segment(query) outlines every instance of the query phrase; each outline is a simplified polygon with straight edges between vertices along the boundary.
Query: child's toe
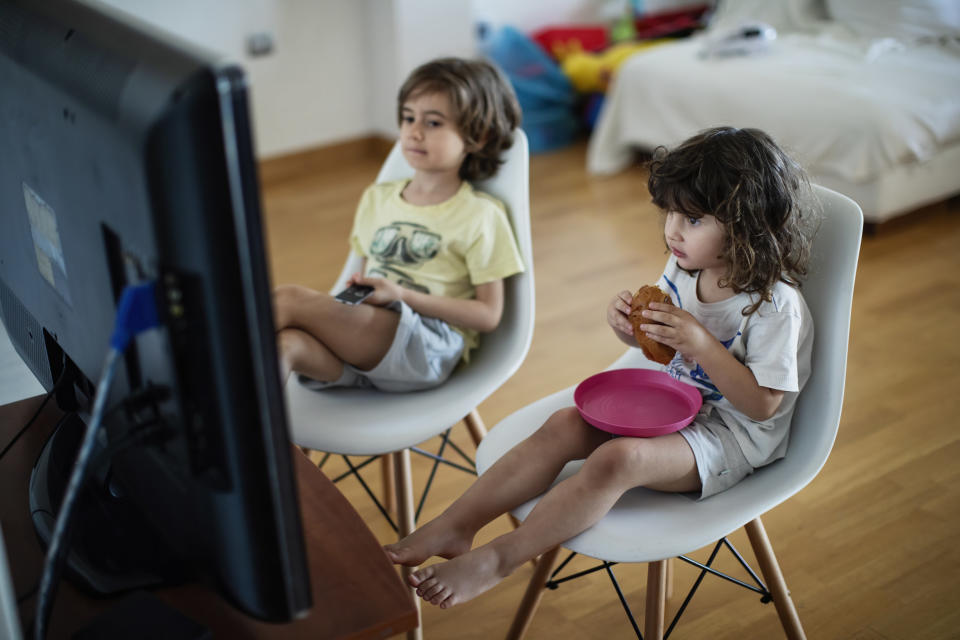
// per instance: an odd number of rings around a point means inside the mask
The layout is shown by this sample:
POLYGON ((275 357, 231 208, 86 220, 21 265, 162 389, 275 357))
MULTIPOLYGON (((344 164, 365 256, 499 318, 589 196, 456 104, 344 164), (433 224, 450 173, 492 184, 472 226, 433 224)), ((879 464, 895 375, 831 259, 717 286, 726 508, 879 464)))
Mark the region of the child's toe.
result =
POLYGON ((427 599, 431 604, 436 605, 442 605, 451 595, 449 590, 441 585, 440 590, 427 599))
POLYGON ((434 573, 433 569, 430 567, 410 573, 408 577, 408 583, 414 587, 418 587, 426 580, 432 577, 434 573))
POLYGON ((432 581, 429 585, 425 585, 418 590, 418 594, 425 600, 431 600, 444 589, 444 586, 440 583, 436 581, 432 581))

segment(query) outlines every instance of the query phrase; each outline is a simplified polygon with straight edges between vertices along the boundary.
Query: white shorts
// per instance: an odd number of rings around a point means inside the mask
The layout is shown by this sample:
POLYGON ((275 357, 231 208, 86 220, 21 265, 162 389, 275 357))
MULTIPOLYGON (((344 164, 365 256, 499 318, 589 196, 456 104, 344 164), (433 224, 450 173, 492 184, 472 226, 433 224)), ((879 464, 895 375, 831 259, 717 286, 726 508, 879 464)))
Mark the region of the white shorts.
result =
POLYGON ((699 499, 705 498, 730 488, 752 473, 754 469, 746 459, 736 439, 728 427, 721 422, 708 417, 703 413, 699 413, 691 424, 679 431, 693 451, 702 486, 699 499))
POLYGON ((461 359, 464 346, 463 337, 448 324, 436 318, 422 316, 401 301, 396 301, 385 307, 400 313, 400 318, 392 344, 383 358, 372 370, 364 371, 345 363, 343 373, 337 381, 325 382, 300 375, 298 380, 305 386, 317 391, 333 387, 365 387, 391 392, 402 392, 426 389, 440 385, 448 378, 461 359))

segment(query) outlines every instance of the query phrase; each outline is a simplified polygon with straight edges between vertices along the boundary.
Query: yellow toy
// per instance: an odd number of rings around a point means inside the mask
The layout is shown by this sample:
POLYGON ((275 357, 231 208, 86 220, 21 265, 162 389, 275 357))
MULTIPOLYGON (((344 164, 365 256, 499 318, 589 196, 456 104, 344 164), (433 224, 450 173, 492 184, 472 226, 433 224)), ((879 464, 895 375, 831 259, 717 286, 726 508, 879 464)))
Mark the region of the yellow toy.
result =
POLYGON ((560 62, 561 69, 568 77, 576 90, 582 93, 605 92, 611 79, 619 66, 629 57, 639 51, 661 43, 666 40, 661 39, 639 42, 627 42, 616 44, 601 52, 593 53, 583 51, 580 43, 575 40, 564 43, 556 43, 553 47, 553 54, 560 62))

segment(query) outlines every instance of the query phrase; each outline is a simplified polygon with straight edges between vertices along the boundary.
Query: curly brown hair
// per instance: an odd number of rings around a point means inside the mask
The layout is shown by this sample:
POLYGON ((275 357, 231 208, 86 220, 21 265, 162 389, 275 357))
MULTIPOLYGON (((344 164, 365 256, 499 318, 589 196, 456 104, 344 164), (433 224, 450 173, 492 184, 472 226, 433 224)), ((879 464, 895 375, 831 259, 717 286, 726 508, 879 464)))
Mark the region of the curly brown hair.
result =
POLYGON ((455 121, 469 151, 458 173, 462 179, 471 181, 482 180, 494 176, 502 162, 501 154, 513 144, 513 131, 521 120, 521 109, 512 89, 493 65, 484 61, 455 58, 441 58, 422 64, 411 73, 398 92, 397 103, 398 122, 402 122, 402 106, 411 98, 424 93, 440 92, 447 95, 455 112, 455 121))
POLYGON ((807 271, 813 226, 818 218, 818 210, 810 192, 809 179, 799 164, 792 159, 762 130, 718 127, 702 131, 671 150, 661 146, 654 150, 649 166, 648 188, 654 203, 665 212, 676 212, 698 218, 707 215, 714 215, 725 231, 724 256, 729 268, 719 284, 730 287, 737 293, 758 294, 759 300, 744 309, 745 316, 753 313, 763 301, 770 301, 774 285, 779 281, 798 287, 807 271))

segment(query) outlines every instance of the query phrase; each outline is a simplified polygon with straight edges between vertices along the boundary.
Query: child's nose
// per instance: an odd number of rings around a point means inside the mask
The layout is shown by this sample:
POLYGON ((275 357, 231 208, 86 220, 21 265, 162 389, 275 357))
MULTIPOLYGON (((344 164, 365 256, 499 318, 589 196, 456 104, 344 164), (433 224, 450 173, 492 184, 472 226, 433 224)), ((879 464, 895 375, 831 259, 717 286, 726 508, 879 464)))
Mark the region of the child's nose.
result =
POLYGON ((669 214, 666 219, 665 224, 665 234, 667 238, 675 239, 679 237, 679 225, 677 222, 678 217, 674 214, 669 214))

